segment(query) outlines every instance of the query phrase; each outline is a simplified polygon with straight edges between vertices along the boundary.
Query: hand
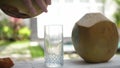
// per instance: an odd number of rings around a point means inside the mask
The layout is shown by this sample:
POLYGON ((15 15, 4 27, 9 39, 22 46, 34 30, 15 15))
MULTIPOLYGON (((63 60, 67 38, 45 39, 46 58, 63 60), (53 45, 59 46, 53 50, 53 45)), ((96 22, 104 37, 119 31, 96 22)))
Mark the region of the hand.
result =
POLYGON ((9 0, 2 0, 0 3, 0 9, 5 13, 10 16, 18 18, 29 18, 34 17, 42 13, 43 12, 47 12, 47 6, 51 4, 51 0, 13 0, 13 2, 11 1, 10 3, 9 0), (40 8, 39 10, 38 8, 37 10, 35 6, 37 6, 37 8, 41 7, 40 8), (26 7, 25 8, 25 9, 22 8, 26 7), (18 5, 16 4, 19 3, 18 5), (20 6, 23 5, 25 6, 20 6))
MULTIPOLYGON (((35 0, 36 4, 40 7, 43 12, 47 12, 47 5, 50 5, 51 4, 51 0, 44 0, 46 1, 42 0, 35 0)), ((36 11, 32 4, 32 0, 23 0, 24 4, 27 6, 31 13, 36 14, 36 11)))

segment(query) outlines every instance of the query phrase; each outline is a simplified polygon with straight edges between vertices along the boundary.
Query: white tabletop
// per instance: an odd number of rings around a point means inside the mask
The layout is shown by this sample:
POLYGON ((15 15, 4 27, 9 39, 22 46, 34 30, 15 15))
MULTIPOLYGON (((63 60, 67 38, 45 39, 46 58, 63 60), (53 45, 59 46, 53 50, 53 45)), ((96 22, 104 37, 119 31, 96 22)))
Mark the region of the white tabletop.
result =
MULTIPOLYGON (((64 60, 64 64, 63 67, 59 67, 62 68, 120 68, 120 55, 115 55, 114 58, 113 56, 109 62, 102 63, 98 63, 94 64, 86 63, 81 59, 68 60, 64 60)), ((33 61, 27 62, 29 61, 24 62, 26 61, 19 62, 15 62, 15 65, 11 68, 46 68, 44 64, 44 60, 36 60, 38 61, 33 61)))

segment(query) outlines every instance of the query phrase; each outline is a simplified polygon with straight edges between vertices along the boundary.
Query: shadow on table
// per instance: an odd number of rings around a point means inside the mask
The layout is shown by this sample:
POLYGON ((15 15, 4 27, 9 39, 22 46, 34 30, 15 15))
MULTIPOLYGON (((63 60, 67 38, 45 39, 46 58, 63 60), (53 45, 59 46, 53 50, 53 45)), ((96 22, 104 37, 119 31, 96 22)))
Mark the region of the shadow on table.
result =
POLYGON ((75 60, 69 61, 69 60, 64 63, 68 63, 66 64, 65 65, 66 68, 68 65, 73 65, 71 66, 70 67, 70 68, 74 67, 75 68, 120 68, 120 66, 117 61, 116 63, 115 60, 111 60, 107 62, 99 63, 88 63, 83 60, 82 58, 82 60, 78 59, 80 60, 75 60))

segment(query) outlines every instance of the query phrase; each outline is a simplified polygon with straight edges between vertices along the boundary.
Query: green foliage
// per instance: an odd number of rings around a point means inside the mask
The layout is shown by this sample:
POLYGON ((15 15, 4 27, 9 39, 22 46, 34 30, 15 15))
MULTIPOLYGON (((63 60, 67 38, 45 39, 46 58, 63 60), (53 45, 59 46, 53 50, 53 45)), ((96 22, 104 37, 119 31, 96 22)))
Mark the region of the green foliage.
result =
POLYGON ((117 25, 120 25, 120 9, 118 9, 114 14, 115 21, 117 25))
POLYGON ((107 0, 102 0, 102 3, 105 3, 106 1, 107 0))
POLYGON ((113 0, 116 2, 117 6, 118 6, 116 11, 113 16, 115 18, 115 22, 119 28, 120 26, 120 6, 119 8, 120 4, 120 0, 113 0))
POLYGON ((120 5, 120 0, 114 0, 119 7, 120 5))
POLYGON ((0 46, 6 46, 12 43, 12 42, 9 41, 5 41, 1 40, 0 42, 0 46))
POLYGON ((13 30, 8 26, 4 25, 6 26, 3 26, 3 33, 7 38, 11 38, 13 34, 13 30))
POLYGON ((43 57, 44 56, 44 52, 42 48, 38 45, 39 46, 31 46, 29 47, 31 55, 33 58, 43 57))
POLYGON ((27 37, 28 39, 31 33, 30 29, 27 27, 23 27, 18 31, 19 37, 27 39, 27 37))
POLYGON ((9 19, 5 18, 3 20, 0 20, 0 40, 9 40, 9 41, 25 40, 25 39, 29 39, 31 32, 30 29, 27 26, 24 25, 24 26, 21 26, 21 24, 20 25, 17 24, 17 25, 16 24, 17 22, 13 23, 9 21, 9 19), (16 28, 13 28, 17 26, 17 27, 19 27, 19 29, 16 28), (14 26, 13 25, 14 25, 14 26), (15 25, 16 25, 16 26, 15 25), (17 30, 16 30, 17 29, 17 30))
POLYGON ((9 20, 5 18, 4 19, 0 21, 0 25, 2 26, 7 25, 9 24, 9 20))
POLYGON ((3 20, 0 21, 0 39, 5 39, 7 37, 9 30, 11 29, 9 28, 9 21, 5 18, 3 20), (8 32, 7 32, 8 31, 8 32), (7 34, 6 33, 7 33, 7 34))

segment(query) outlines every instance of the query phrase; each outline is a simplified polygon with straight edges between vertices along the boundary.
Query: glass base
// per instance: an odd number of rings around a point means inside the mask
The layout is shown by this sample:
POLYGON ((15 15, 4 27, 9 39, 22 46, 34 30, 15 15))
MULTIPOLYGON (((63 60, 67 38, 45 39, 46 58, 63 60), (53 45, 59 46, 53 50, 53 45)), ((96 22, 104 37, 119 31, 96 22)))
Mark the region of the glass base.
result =
POLYGON ((63 64, 48 64, 50 63, 46 64, 46 67, 53 68, 53 67, 57 67, 58 68, 63 66, 63 64))

